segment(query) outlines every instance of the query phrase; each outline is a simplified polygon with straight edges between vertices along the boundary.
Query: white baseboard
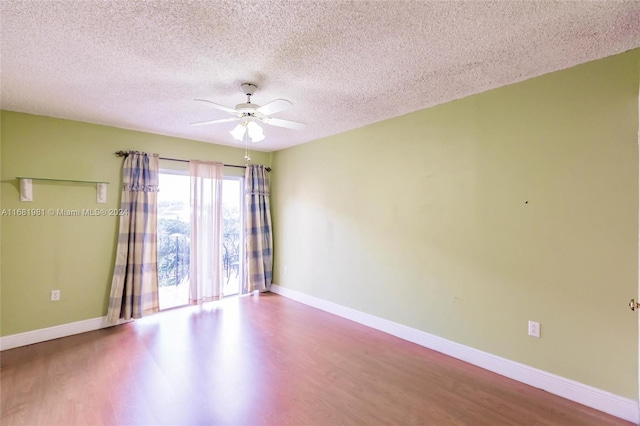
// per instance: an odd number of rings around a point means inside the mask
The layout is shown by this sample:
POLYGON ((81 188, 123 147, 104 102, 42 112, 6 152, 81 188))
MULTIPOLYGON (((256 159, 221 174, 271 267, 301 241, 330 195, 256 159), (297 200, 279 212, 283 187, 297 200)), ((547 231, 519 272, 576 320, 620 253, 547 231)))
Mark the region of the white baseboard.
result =
POLYGON ((640 420, 638 401, 622 397, 597 388, 485 352, 403 325, 296 291, 272 284, 271 291, 285 297, 370 327, 480 367, 501 375, 540 389, 631 422, 638 424, 640 420))
MULTIPOLYGON (((115 324, 107 322, 106 316, 50 327, 17 334, 0 337, 0 351, 42 342, 100 329, 116 325, 115 324)), ((126 323, 130 321, 121 321, 116 324, 126 323)))

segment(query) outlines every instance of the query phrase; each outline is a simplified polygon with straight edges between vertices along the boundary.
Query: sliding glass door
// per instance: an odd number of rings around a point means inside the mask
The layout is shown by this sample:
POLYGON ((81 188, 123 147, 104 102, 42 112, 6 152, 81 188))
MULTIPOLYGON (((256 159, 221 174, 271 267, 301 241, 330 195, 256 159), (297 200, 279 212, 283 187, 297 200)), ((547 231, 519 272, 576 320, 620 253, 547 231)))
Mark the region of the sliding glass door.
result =
MULTIPOLYGON (((188 304, 189 296, 190 248, 190 179, 188 175, 174 172, 162 171, 159 177, 158 210, 158 253, 159 297, 160 309, 167 309, 188 304)), ((222 242, 223 288, 223 296, 238 295, 242 281, 244 253, 243 212, 243 185, 242 178, 226 177, 223 183, 223 238, 222 242)))
POLYGON ((235 295, 239 293, 242 281, 243 273, 244 245, 243 195, 243 183, 241 178, 225 178, 223 185, 223 271, 223 296, 235 295))
POLYGON ((158 209, 158 264, 159 286, 159 302, 161 310, 188 304, 189 294, 190 248, 190 178, 186 175, 161 172, 159 176, 158 209))

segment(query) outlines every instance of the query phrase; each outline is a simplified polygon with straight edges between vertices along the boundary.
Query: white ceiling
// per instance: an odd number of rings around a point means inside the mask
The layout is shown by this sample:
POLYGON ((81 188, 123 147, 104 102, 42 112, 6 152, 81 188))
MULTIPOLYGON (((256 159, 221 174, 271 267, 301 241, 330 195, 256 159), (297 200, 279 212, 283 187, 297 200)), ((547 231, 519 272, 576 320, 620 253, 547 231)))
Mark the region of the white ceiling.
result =
POLYGON ((298 131, 265 126, 266 139, 253 147, 265 151, 282 149, 518 81, 624 51, 640 46, 640 1, 254 1, 25 1, 1 0, 0 5, 0 74, 1 82, 0 105, 2 109, 89 122, 228 145, 238 145, 229 133, 236 122, 195 128, 187 123, 229 117, 226 113, 192 100, 200 97, 231 107, 246 100, 239 89, 240 82, 251 81, 260 87, 251 100, 261 106, 279 97, 293 101, 294 107, 275 116, 308 123, 307 129, 298 131))

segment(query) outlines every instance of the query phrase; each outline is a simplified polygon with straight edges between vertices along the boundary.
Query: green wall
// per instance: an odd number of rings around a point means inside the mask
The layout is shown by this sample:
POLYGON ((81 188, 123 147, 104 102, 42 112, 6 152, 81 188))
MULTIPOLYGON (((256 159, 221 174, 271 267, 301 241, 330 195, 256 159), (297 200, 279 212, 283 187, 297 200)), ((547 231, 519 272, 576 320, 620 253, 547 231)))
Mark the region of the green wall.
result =
POLYGON ((419 329, 444 338, 630 398, 638 397, 638 318, 625 305, 638 291, 638 94, 640 49, 469 97, 278 152, 274 154, 272 188, 276 267, 274 282, 282 286, 419 329), (527 336, 527 320, 540 321, 542 337, 538 339, 527 336))
MULTIPOLYGON (((119 150, 137 150, 158 153, 165 157, 219 161, 229 164, 244 164, 242 149, 59 119, 2 111, 1 118, 1 209, 74 209, 117 208, 119 204, 122 160, 113 154, 119 150), (33 181, 34 202, 20 202, 18 186, 15 176, 108 181, 108 204, 96 204, 96 185, 33 181)), ((19 217, 3 215, 1 219, 1 304, 0 333, 4 336, 102 316, 106 315, 117 237, 118 217, 19 217), (60 289, 62 297, 58 302, 50 302, 51 289, 60 289)), ((252 152, 253 163, 270 165, 270 153, 252 152)), ((162 161, 161 168, 184 168, 187 164, 162 161)), ((242 169, 228 168, 228 174, 242 173, 242 169)))

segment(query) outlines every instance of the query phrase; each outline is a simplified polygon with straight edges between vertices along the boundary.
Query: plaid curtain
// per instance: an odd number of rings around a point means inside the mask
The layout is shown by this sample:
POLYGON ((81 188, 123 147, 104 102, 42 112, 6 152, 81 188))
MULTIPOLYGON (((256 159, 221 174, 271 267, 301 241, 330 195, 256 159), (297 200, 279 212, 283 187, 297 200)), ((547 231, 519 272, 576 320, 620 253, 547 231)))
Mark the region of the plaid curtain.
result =
POLYGON ((158 154, 150 154, 131 151, 125 159, 123 167, 123 183, 121 199, 121 209, 129 213, 120 217, 118 243, 107 318, 109 322, 117 322, 120 318, 127 320, 159 311, 158 296, 157 239, 157 200, 159 159, 158 154))
POLYGON ((269 185, 267 171, 264 165, 248 165, 245 172, 246 215, 245 224, 246 246, 245 278, 243 286, 243 294, 256 290, 265 291, 269 290, 272 280, 273 259, 272 254, 273 250, 272 231, 269 196, 269 185))

